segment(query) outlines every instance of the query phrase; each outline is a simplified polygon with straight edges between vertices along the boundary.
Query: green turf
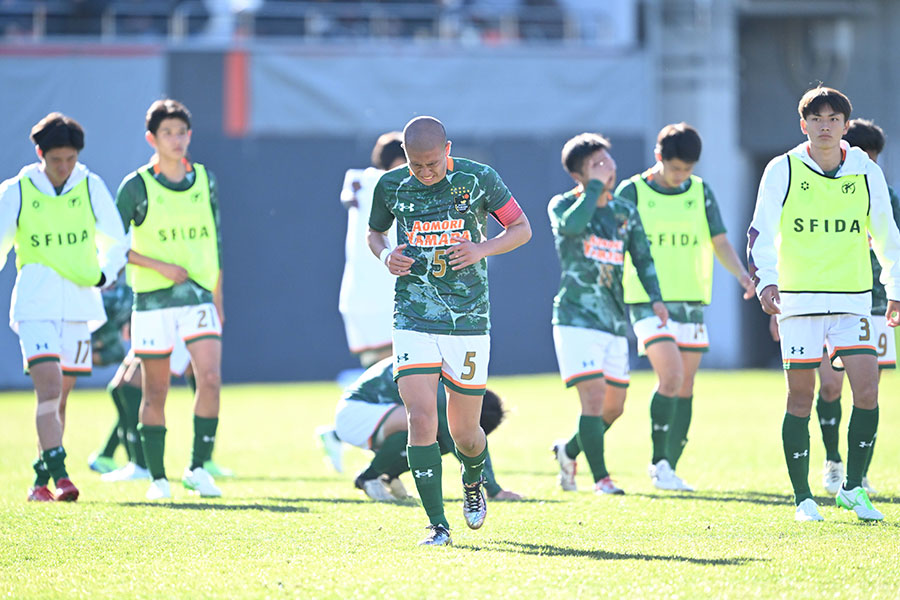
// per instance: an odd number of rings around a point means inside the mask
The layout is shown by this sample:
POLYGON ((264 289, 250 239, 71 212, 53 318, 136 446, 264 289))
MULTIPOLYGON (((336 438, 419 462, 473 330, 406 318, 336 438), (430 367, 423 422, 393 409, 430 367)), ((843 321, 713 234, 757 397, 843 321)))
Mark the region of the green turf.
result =
POLYGON ((77 504, 33 504, 24 502, 34 450, 33 401, 28 393, 0 393, 0 596, 14 598, 417 598, 764 597, 896 598, 900 593, 900 496, 898 375, 888 374, 882 384, 881 430, 870 477, 882 493, 872 500, 887 517, 882 524, 863 524, 851 513, 837 509, 821 488, 822 447, 814 420, 811 484, 826 522, 796 524, 780 442, 784 390, 780 372, 702 372, 697 380, 691 440, 677 471, 700 490, 695 495, 655 492, 645 471, 649 455, 648 402, 653 382, 648 373, 635 373, 624 415, 610 431, 606 442, 608 467, 627 496, 594 497, 586 464, 580 464, 578 493, 563 493, 556 487, 555 464, 548 449, 554 438, 570 435, 576 423, 576 396, 552 376, 493 378, 489 384, 507 400, 509 419, 490 438, 499 483, 528 497, 524 503, 492 502, 484 529, 470 532, 463 523, 456 461, 447 456, 444 485, 455 548, 418 548, 426 522, 419 506, 374 504, 352 487, 352 475, 367 462, 366 452, 347 451, 343 476, 330 471, 312 437, 315 426, 330 421, 340 392, 333 383, 279 386, 230 386, 225 390, 216 459, 237 472, 239 479, 220 481, 224 498, 204 501, 191 496, 177 483, 190 451, 190 401, 184 388, 174 389, 168 407, 167 470, 173 482, 174 502, 151 504, 143 500, 147 483, 103 484, 84 462, 108 432, 114 415, 111 401, 100 391, 76 391, 70 399, 66 437, 70 474, 83 493, 77 504))

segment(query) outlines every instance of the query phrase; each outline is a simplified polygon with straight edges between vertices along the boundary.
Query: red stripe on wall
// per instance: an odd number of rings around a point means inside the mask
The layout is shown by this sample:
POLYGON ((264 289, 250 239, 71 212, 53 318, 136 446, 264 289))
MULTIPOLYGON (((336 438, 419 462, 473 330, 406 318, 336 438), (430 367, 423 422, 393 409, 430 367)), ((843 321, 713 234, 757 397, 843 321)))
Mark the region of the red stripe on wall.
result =
POLYGON ((244 137, 248 131, 249 91, 249 77, 248 73, 249 59, 246 50, 232 50, 225 55, 224 68, 224 88, 223 92, 224 116, 224 133, 231 137, 244 137))

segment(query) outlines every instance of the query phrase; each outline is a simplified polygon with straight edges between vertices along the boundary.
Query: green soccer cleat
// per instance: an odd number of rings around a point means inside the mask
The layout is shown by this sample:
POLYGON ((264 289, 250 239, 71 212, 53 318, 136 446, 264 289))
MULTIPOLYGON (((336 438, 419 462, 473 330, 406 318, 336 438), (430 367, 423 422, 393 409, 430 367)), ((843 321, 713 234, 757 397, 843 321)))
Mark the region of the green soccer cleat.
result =
POLYGON ((116 461, 111 457, 104 456, 96 452, 95 452, 88 456, 88 465, 90 469, 101 474, 112 472, 118 468, 116 461))
POLYGON ((853 510, 860 520, 869 521, 883 521, 884 515, 874 508, 870 501, 864 488, 858 486, 850 490, 846 490, 842 485, 836 497, 836 502, 837 506, 849 510, 853 510))
POLYGON ((233 470, 219 465, 212 460, 208 460, 203 463, 203 467, 209 474, 215 478, 232 478, 236 476, 233 470))

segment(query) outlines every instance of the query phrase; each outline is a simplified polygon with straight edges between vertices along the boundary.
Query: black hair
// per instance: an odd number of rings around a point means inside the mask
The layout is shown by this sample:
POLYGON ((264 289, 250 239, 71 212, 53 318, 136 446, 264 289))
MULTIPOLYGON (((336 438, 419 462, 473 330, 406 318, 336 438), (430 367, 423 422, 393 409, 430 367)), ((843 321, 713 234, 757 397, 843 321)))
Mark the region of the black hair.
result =
POLYGON ((485 392, 482 403, 482 410, 480 420, 480 424, 486 435, 494 431, 505 418, 505 413, 501 399, 497 394, 488 389, 485 392))
POLYGON ((402 144, 402 133, 398 131, 393 131, 380 135, 371 153, 371 163, 373 167, 382 170, 388 170, 397 159, 402 159, 405 163, 406 159, 402 144))
POLYGON ((867 152, 871 151, 878 155, 883 151, 885 144, 885 135, 883 129, 870 120, 862 119, 854 119, 849 122, 849 127, 847 132, 843 137, 851 146, 855 146, 867 152))
POLYGON ((190 131, 191 127, 191 114, 185 105, 178 101, 173 99, 168 98, 153 102, 149 108, 146 115, 146 130, 155 136, 162 121, 166 119, 173 118, 182 120, 190 131))
POLYGON ((84 131, 81 125, 75 120, 59 112, 51 112, 31 128, 30 139, 40 148, 41 152, 45 153, 53 149, 62 147, 73 148, 80 153, 84 146, 84 131))
POLYGON ((699 160, 702 149, 702 141, 697 130, 684 122, 667 125, 658 133, 656 149, 664 160, 678 159, 687 163, 695 163, 699 160))
POLYGON ((564 168, 570 174, 580 173, 585 160, 594 153, 600 150, 610 150, 611 144, 609 140, 600 134, 586 132, 575 136, 567 141, 564 145, 561 154, 561 161, 564 168))
POLYGON ((827 105, 835 112, 843 114, 846 120, 849 120, 852 110, 852 106, 848 97, 836 89, 820 85, 805 92, 801 98, 798 105, 798 111, 802 119, 806 119, 811 114, 819 114, 822 108, 827 105))

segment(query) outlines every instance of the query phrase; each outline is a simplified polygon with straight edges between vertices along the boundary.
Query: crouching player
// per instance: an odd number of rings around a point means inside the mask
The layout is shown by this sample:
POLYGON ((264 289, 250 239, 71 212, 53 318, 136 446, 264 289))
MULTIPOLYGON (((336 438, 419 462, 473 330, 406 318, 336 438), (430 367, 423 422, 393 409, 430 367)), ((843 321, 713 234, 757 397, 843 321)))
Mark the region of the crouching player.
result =
POLYGON ((575 491, 575 460, 580 451, 584 451, 593 475, 595 491, 599 494, 624 494, 611 480, 605 464, 604 432, 623 411, 629 377, 626 316, 622 283, 625 253, 629 252, 652 303, 652 309, 664 327, 669 314, 663 303, 649 246, 637 210, 612 195, 616 177, 615 163, 609 152, 610 145, 607 139, 595 133, 583 133, 567 141, 562 150, 562 165, 577 184, 574 189, 551 199, 548 210, 562 271, 560 289, 554 300, 553 323, 554 344, 562 377, 567 387, 575 387, 582 405, 576 433, 568 442, 560 440, 552 447, 560 467, 559 482, 564 491, 575 491))
MULTIPOLYGON (((387 358, 376 363, 362 374, 345 392, 336 409, 335 430, 341 440, 357 447, 374 450, 375 455, 370 465, 355 478, 355 486, 364 491, 372 500, 387 501, 409 497, 398 475, 409 471, 406 448, 408 441, 408 425, 398 386, 393 377, 392 358, 387 358)), ((487 436, 502 422, 505 413, 500 398, 490 390, 486 390, 482 405, 480 424, 487 436)), ((437 392, 438 426, 437 441, 442 455, 453 453, 454 447, 447 419, 446 394, 442 385, 437 392)), ((489 454, 484 463, 485 488, 490 499, 517 500, 522 497, 514 492, 502 489, 495 480, 489 454)))

